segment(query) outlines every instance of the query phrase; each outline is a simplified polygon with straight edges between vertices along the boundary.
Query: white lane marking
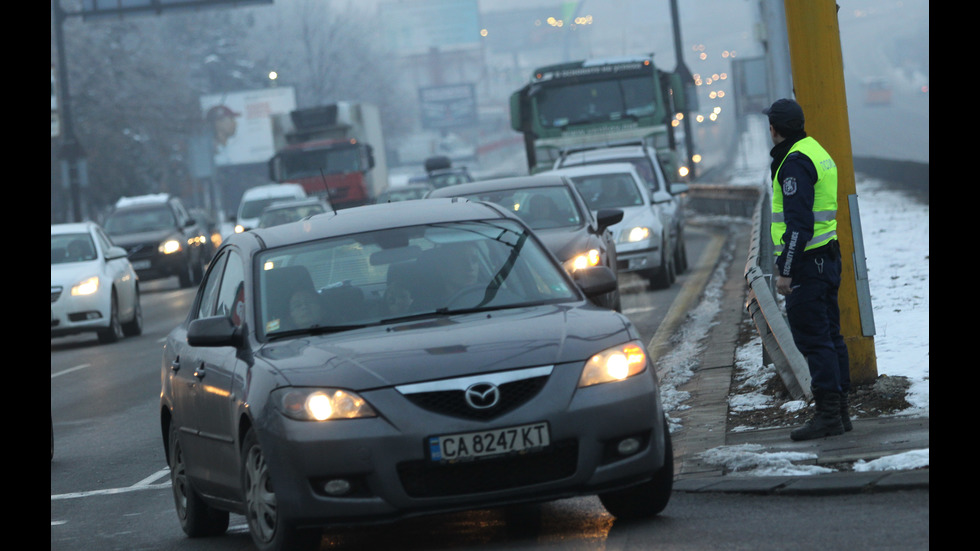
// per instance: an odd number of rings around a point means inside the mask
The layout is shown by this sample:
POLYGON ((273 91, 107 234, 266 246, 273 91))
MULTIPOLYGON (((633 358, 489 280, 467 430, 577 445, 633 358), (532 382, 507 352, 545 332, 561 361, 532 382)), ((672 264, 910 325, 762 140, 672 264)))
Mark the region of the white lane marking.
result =
POLYGON ((149 489, 163 489, 172 487, 169 478, 164 482, 153 484, 150 483, 161 478, 169 474, 169 468, 161 470, 129 487, 123 488, 115 488, 99 490, 52 495, 51 497, 52 501, 94 496, 99 495, 111 495, 149 489))
POLYGON ((56 377, 86 368, 91 366, 91 364, 83 364, 52 374, 51 377, 53 379, 56 377))

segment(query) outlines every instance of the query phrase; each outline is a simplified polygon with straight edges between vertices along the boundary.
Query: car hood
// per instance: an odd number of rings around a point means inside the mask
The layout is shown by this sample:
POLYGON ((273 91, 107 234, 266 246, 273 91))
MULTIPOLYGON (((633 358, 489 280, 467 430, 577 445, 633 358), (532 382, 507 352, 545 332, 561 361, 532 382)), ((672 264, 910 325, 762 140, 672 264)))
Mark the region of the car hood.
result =
POLYGON ((161 242, 178 232, 172 228, 165 228, 165 229, 117 235, 111 235, 112 242, 117 246, 122 247, 128 250, 131 246, 142 243, 161 242))
POLYGON ((257 356, 273 365, 292 386, 330 386, 360 390, 496 371, 577 361, 582 362, 601 350, 636 338, 636 334, 627 318, 612 311, 578 303, 574 305, 550 305, 476 313, 371 327, 328 335, 302 337, 281 342, 272 342, 262 347, 257 356))
POLYGON ((537 236, 549 250, 553 252, 558 259, 563 262, 591 248, 595 240, 593 235, 589 233, 583 226, 573 228, 559 228, 534 230, 537 236))
POLYGON ((91 261, 76 262, 51 265, 51 285, 54 286, 60 285, 69 288, 87 278, 97 275, 102 275, 101 260, 93 260, 91 261))

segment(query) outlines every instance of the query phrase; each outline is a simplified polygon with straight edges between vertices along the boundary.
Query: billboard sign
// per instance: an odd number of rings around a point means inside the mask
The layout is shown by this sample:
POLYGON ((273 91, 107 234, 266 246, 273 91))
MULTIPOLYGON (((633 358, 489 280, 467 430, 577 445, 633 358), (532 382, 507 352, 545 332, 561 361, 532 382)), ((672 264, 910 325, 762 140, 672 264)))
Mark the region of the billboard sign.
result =
POLYGON ((419 88, 419 101, 422 127, 426 129, 445 129, 477 124, 477 105, 474 86, 471 82, 458 84, 419 88))
POLYGON ((202 96, 200 100, 202 116, 213 134, 213 153, 214 165, 218 167, 224 166, 266 162, 275 154, 273 139, 271 115, 288 113, 296 108, 295 93, 292 87, 282 87, 202 96))
POLYGON ((402 55, 409 55, 427 53, 432 48, 451 50, 478 46, 480 35, 478 0, 414 0, 410 2, 387 2, 378 6, 382 29, 387 48, 402 55))

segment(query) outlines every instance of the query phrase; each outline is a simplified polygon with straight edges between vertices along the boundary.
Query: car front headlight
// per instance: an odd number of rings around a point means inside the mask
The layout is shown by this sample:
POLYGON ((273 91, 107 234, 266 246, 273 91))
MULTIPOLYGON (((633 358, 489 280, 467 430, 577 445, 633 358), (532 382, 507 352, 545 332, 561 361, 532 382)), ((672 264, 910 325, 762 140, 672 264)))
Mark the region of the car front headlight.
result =
POLYGON ((71 296, 81 296, 90 295, 96 293, 99 287, 99 276, 93 276, 77 284, 71 288, 71 296))
POLYGON ((643 372, 646 368, 647 358, 643 345, 638 341, 632 341, 605 350, 591 357, 584 367, 578 384, 579 388, 605 383, 623 380, 643 372))
POLYGON ((595 249, 590 249, 589 251, 576 255, 569 259, 563 262, 563 266, 567 272, 571 274, 575 271, 583 268, 596 266, 601 263, 601 255, 599 250, 595 249))
POLYGON ((235 224, 234 231, 236 233, 243 233, 245 230, 244 226, 243 226, 240 224, 236 225, 235 224))
POLYGON ((624 231, 620 235, 619 241, 625 243, 633 243, 648 240, 654 234, 650 228, 641 226, 637 226, 624 231))
POLYGON ((327 388, 283 388, 273 391, 274 401, 282 413, 290 418, 303 421, 321 421, 373 417, 378 415, 365 400, 355 393, 341 389, 327 388))
POLYGON ((178 252, 182 250, 181 242, 177 239, 172 238, 165 241, 159 245, 158 249, 160 253, 165 254, 172 254, 178 252))

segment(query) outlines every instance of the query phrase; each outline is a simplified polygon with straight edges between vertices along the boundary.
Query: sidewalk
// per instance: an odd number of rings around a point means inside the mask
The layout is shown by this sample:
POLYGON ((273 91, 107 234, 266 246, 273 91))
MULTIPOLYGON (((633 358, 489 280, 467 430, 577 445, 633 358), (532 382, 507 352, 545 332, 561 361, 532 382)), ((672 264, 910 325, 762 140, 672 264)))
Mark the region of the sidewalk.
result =
MULTIPOLYGON (((744 276, 744 262, 732 261, 724 287, 722 306, 707 338, 708 345, 691 380, 677 390, 690 392, 689 409, 671 414, 681 419, 681 429, 672 435, 675 460, 674 491, 698 492, 776 493, 789 494, 807 493, 818 494, 897 490, 929 487, 929 470, 854 472, 841 465, 859 460, 870 461, 885 456, 929 447, 929 419, 899 416, 853 419, 854 429, 844 435, 800 442, 791 441, 789 434, 793 427, 727 432, 728 396, 732 378, 739 327, 745 315, 746 286, 744 276), (835 472, 825 474, 782 476, 743 476, 725 473, 717 466, 702 461, 698 455, 714 447, 758 444, 768 452, 802 452, 816 455, 813 464, 835 468, 835 472)), ((734 259, 747 259, 749 235, 728 237, 737 240, 734 259)))

